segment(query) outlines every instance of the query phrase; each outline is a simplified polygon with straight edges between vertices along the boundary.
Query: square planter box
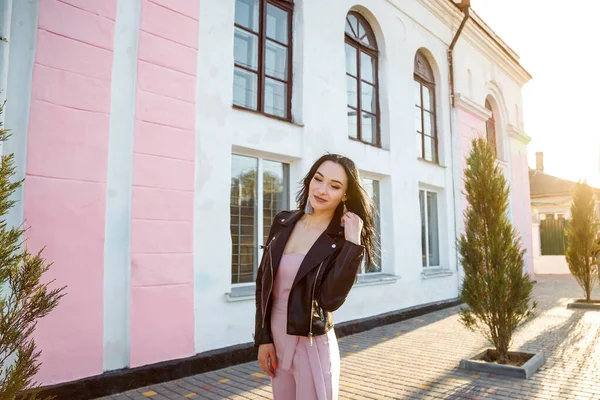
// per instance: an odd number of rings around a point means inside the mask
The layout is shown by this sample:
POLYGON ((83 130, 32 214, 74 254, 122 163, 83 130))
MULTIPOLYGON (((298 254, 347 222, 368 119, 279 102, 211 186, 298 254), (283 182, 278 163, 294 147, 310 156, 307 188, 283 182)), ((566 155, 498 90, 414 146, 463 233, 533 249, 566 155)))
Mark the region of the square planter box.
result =
POLYGON ((542 352, 536 354, 517 352, 509 352, 509 356, 517 357, 525 361, 522 365, 518 366, 505 364, 498 364, 493 362, 485 361, 488 356, 496 352, 492 349, 486 349, 471 359, 463 359, 460 363, 460 368, 466 370, 490 373, 500 375, 526 379, 530 377, 544 364, 546 360, 542 352))
POLYGON ((593 310, 600 311, 600 300, 593 300, 592 299, 590 303, 585 302, 585 300, 583 300, 579 299, 567 305, 567 308, 572 309, 593 310))

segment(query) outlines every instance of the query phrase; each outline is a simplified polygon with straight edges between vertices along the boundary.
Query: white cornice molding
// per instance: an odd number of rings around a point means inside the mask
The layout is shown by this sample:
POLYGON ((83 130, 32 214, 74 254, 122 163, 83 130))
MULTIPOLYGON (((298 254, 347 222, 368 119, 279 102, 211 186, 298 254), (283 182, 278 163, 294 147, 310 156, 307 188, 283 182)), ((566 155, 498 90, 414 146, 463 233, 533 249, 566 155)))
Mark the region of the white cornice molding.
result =
POLYGON ((529 136, 523 131, 516 127, 509 123, 507 131, 509 137, 514 138, 526 145, 530 143, 532 139, 530 136, 529 136))
POLYGON ((468 97, 457 93, 455 96, 455 106, 464 110, 474 115, 484 121, 488 120, 491 117, 492 113, 484 107, 483 107, 468 97))
MULTIPOLYGON (((532 77, 519 62, 519 58, 517 54, 492 31, 478 15, 472 11, 470 21, 465 26, 462 37, 477 50, 485 56, 497 64, 516 82, 521 86, 528 82, 532 77)), ((453 34, 457 29, 464 16, 449 0, 417 0, 449 28, 453 34)))

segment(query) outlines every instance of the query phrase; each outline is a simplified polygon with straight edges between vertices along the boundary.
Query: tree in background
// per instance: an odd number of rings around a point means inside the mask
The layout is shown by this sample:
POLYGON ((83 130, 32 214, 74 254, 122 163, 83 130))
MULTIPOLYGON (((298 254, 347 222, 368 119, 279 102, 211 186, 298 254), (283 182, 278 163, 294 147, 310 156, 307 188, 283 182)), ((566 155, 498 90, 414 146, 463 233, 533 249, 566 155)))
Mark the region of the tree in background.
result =
POLYGON ((571 207, 571 220, 566 232, 567 236, 568 247, 566 251, 566 258, 570 271, 585 293, 585 302, 591 302, 591 293, 598 278, 598 267, 595 255, 598 245, 595 241, 596 233, 596 217, 594 209, 594 193, 592 188, 586 183, 578 182, 575 186, 573 196, 573 201, 571 207))

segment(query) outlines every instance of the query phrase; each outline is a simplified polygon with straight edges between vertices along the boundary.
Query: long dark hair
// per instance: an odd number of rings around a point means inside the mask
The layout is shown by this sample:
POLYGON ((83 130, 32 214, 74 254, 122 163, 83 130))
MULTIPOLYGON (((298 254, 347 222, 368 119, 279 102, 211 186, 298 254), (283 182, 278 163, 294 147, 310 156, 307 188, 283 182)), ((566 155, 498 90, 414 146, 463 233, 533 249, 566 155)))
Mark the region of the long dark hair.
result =
MULTIPOLYGON (((304 210, 308 200, 310 183, 321 164, 327 161, 331 161, 342 166, 346 174, 348 183, 346 193, 347 199, 345 203, 348 210, 359 216, 363 221, 363 228, 361 234, 361 244, 365 247, 367 260, 367 267, 376 266, 374 256, 377 244, 375 238, 374 214, 375 210, 373 203, 368 194, 362 186, 359 171, 352 160, 344 156, 336 154, 326 154, 319 158, 313 165, 301 182, 302 186, 297 194, 296 201, 300 210, 304 210)), ((340 215, 344 204, 340 203, 336 211, 335 215, 340 215)))

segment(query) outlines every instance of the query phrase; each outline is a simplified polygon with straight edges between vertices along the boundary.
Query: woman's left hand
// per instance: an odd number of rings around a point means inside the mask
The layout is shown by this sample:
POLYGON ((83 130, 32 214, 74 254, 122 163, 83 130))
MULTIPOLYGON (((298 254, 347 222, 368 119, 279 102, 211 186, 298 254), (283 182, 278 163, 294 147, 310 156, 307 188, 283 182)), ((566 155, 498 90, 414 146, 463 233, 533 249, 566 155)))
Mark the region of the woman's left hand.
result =
POLYGON ((363 220, 357 215, 351 212, 347 212, 341 219, 344 224, 344 231, 346 240, 358 245, 362 244, 360 242, 361 233, 363 225, 363 220))

